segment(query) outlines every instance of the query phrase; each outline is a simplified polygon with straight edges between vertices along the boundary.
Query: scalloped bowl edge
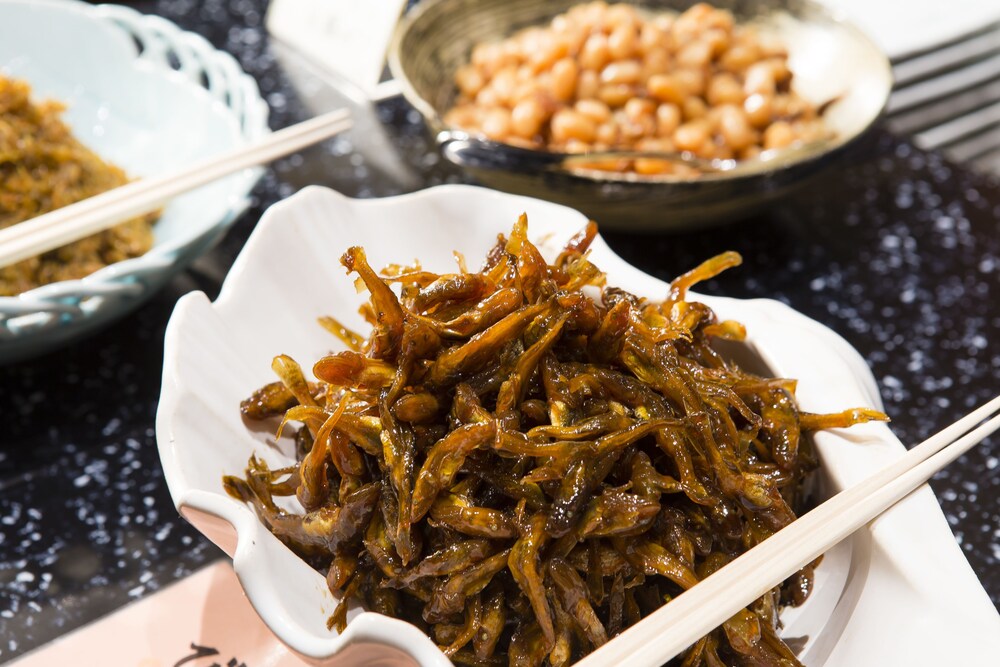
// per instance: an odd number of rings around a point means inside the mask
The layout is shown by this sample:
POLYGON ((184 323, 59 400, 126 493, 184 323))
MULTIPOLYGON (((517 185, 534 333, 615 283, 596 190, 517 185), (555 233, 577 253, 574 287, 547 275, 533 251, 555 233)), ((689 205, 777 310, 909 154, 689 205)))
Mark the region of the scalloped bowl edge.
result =
MULTIPOLYGON (((166 330, 163 388, 155 425, 163 470, 177 510, 234 558, 234 568, 256 612, 285 644, 311 660, 328 660, 351 642, 365 641, 406 651, 422 666, 451 664, 425 634, 414 626, 370 612, 356 613, 341 637, 326 631, 324 622, 335 602, 322 577, 278 541, 248 508, 222 492, 221 473, 238 473, 242 468, 221 470, 216 482, 199 489, 190 479, 205 472, 195 470, 190 455, 218 444, 222 431, 216 432, 212 420, 235 420, 238 397, 230 396, 232 406, 211 393, 220 368, 239 377, 235 381, 246 395, 256 384, 272 353, 286 350, 268 349, 253 369, 240 367, 245 350, 237 332, 248 328, 247 313, 262 309, 268 294, 252 294, 252 309, 241 311, 242 285, 266 264, 269 270, 299 270, 281 262, 274 242, 283 237, 297 244, 300 234, 329 218, 330 225, 351 225, 337 217, 405 212, 410 223, 424 207, 440 213, 436 206, 466 211, 466 225, 480 225, 477 218, 496 218, 499 211, 529 210, 533 214, 532 237, 565 237, 585 222, 584 216, 558 205, 469 186, 444 186, 384 200, 352 200, 327 189, 311 187, 268 209, 231 271, 218 300, 213 304, 200 292, 180 300, 166 330), (318 604, 320 609, 302 609, 302 605, 318 604)), ((901 621, 893 627, 897 639, 921 649, 914 664, 934 664, 937 651, 918 621, 925 617, 949 625, 950 637, 968 642, 964 651, 971 657, 1000 649, 1000 618, 956 545, 935 498, 926 486, 859 533, 862 539, 851 548, 857 550, 870 542, 879 577, 869 576, 868 558, 853 558, 837 605, 846 605, 840 619, 829 624, 837 636, 816 645, 812 664, 880 664, 853 658, 843 663, 842 655, 854 656, 860 649, 838 641, 848 625, 856 635, 891 608, 901 621), (900 598, 920 603, 895 609, 891 597, 867 597, 869 586, 894 586, 900 598), (942 600, 940 590, 945 585, 949 594, 942 600), (933 581, 921 575, 934 571, 933 581)), ((880 406, 877 387, 862 358, 844 339, 820 324, 771 299, 743 300, 697 296, 725 317, 739 320, 748 326, 748 343, 777 374, 800 379, 798 402, 809 411, 840 409, 857 405, 880 406), (814 372, 788 373, 787 370, 814 369, 814 372)), ((835 491, 861 480, 905 451, 900 442, 883 423, 817 433, 816 442, 835 491)), ((609 282, 646 296, 662 294, 667 285, 618 259, 602 239, 595 240, 592 257, 609 274, 609 282)), ((414 247, 436 235, 427 229, 388 235, 381 230, 365 230, 393 246, 396 261, 411 259, 414 247)), ((260 452, 265 439, 245 433, 244 461, 254 447, 260 452)), ((305 245, 306 256, 310 251, 329 261, 322 247, 305 245)), ((883 650, 874 644, 862 648, 864 657, 883 650)), ((353 240, 336 238, 338 252, 353 240)), ((444 233, 452 248, 461 241, 444 233)), ((294 258, 294 264, 306 264, 303 257, 294 258)))

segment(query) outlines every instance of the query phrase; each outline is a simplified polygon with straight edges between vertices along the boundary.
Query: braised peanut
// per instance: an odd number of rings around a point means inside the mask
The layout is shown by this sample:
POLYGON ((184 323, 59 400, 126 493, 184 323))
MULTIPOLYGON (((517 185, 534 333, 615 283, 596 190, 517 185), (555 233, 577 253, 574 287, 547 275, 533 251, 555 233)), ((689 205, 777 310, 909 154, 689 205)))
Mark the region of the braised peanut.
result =
MULTIPOLYGON (((736 25, 731 13, 700 2, 679 15, 646 13, 629 4, 610 4, 600 1, 578 4, 545 26, 528 28, 499 43, 475 46, 469 63, 456 70, 457 103, 444 117, 447 124, 500 141, 530 148, 578 152, 607 150, 690 151, 704 157, 752 159, 763 151, 819 139, 829 134, 814 105, 795 94, 784 46, 764 38, 750 26, 736 25)), ((601 160, 597 168, 686 177, 696 173, 664 159, 621 160, 601 160)))

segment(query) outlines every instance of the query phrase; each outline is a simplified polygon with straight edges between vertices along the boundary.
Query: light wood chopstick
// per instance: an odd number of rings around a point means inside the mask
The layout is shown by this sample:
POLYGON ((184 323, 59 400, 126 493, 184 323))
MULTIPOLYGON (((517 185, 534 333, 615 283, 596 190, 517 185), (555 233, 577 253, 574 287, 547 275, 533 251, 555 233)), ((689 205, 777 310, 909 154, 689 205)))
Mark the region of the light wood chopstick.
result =
POLYGON ((0 231, 0 268, 43 253, 111 227, 125 220, 154 211, 175 196, 246 168, 263 164, 329 138, 351 126, 348 110, 338 109, 274 132, 261 140, 163 176, 141 179, 7 228, 0 231))
POLYGON ((624 665, 631 667, 658 667, 722 624, 743 608, 912 492, 937 472, 1000 428, 1000 416, 994 417, 960 438, 954 440, 1000 409, 1000 395, 912 449, 899 459, 863 481, 839 493, 714 573, 649 616, 577 662, 574 667, 606 667, 624 665))

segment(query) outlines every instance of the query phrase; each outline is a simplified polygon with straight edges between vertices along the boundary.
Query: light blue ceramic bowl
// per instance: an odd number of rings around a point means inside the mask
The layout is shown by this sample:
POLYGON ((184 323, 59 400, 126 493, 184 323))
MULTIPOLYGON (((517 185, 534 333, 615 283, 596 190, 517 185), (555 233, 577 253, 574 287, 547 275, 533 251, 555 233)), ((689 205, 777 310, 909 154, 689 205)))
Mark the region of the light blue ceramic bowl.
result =
MULTIPOLYGON (((72 0, 0 0, 0 74, 28 81, 37 98, 58 99, 69 106, 64 116, 80 140, 135 178, 163 174, 255 140, 268 132, 268 109, 254 81, 229 54, 217 50, 204 39, 156 16, 147 16, 121 6, 93 6, 72 0)), ((172 200, 154 227, 154 247, 141 257, 111 265, 83 279, 55 283, 11 297, 0 297, 0 364, 40 354, 93 331, 132 310, 193 259, 208 250, 249 203, 248 194, 262 172, 252 168, 172 200)))

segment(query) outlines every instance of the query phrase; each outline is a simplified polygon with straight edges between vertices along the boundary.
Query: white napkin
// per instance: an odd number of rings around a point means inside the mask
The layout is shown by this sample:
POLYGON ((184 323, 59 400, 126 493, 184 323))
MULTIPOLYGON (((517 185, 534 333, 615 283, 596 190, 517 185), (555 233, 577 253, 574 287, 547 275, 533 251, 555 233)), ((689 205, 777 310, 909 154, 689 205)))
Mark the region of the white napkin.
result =
POLYGON ((868 34, 892 59, 897 60, 918 51, 923 51, 983 28, 994 22, 1000 21, 1000 0, 820 0, 832 9, 843 11, 845 15, 868 34))

